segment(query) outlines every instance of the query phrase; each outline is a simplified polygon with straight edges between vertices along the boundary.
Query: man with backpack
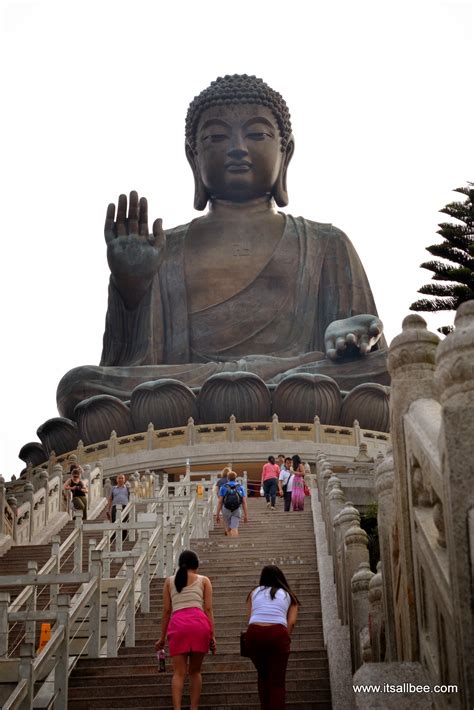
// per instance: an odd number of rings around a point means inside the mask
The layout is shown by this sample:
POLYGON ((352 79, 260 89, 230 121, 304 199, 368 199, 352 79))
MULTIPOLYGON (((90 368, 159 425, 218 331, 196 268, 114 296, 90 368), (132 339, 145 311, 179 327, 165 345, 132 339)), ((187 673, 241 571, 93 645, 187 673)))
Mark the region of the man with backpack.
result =
POLYGON ((233 470, 227 473, 227 482, 222 485, 219 492, 219 499, 215 522, 219 522, 221 511, 225 530, 225 534, 234 537, 238 536, 238 529, 240 522, 242 508, 244 515, 244 522, 248 522, 248 514, 246 493, 243 487, 236 482, 237 475, 233 470))

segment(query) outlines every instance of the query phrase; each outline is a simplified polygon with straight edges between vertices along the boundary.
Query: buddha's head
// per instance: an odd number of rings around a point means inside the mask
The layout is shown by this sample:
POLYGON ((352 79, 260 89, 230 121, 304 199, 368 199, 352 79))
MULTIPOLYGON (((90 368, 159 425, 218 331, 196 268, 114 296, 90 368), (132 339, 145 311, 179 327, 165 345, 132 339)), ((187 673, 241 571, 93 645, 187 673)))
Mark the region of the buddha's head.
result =
POLYGON ((266 196, 272 196, 280 207, 289 203, 286 182, 287 168, 294 149, 290 117, 286 103, 280 94, 272 89, 260 79, 246 75, 233 75, 219 78, 193 100, 189 107, 186 119, 186 154, 194 174, 195 186, 194 207, 199 210, 204 210, 209 199, 222 199, 234 202, 245 202, 266 196))

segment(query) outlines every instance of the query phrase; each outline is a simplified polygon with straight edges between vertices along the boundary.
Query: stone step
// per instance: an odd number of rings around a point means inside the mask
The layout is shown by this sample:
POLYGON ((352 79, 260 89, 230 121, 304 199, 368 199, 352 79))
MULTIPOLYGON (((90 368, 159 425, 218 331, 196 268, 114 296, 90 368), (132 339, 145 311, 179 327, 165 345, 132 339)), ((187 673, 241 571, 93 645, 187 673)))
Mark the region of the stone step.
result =
MULTIPOLYGON (((144 667, 144 653, 137 653, 133 647, 124 659, 123 657, 125 649, 121 649, 118 657, 114 658, 80 659, 80 670, 75 670, 73 674, 82 673, 82 668, 86 669, 86 673, 100 669, 103 670, 110 668, 122 667, 124 664, 131 667, 136 666, 144 667)), ((325 663, 327 668, 327 655, 325 649, 314 649, 312 650, 303 650, 296 652, 292 652, 289 659, 289 666, 294 665, 311 663, 314 667, 319 667, 319 663, 325 663)), ((246 664, 252 668, 251 660, 242 658, 238 652, 230 653, 223 653, 220 650, 216 656, 208 655, 204 660, 203 670, 212 669, 220 664, 229 665, 233 667, 237 664, 246 664)), ((153 665, 156 669, 156 661, 155 654, 153 649, 149 649, 149 665, 153 665)), ((166 662, 169 663, 169 657, 166 662)))
MULTIPOLYGON (((98 686, 105 688, 109 687, 120 688, 140 685, 146 687, 171 683, 172 670, 170 662, 166 673, 158 673, 158 666, 155 662, 154 666, 147 666, 148 672, 144 673, 142 668, 140 673, 135 673, 126 677, 122 674, 86 675, 82 672, 80 676, 71 676, 69 683, 69 688, 90 688, 98 686)), ((253 666, 250 662, 250 666, 240 670, 229 664, 227 668, 220 668, 213 671, 202 669, 203 683, 207 687, 216 680, 216 674, 225 674, 227 683, 230 674, 233 683, 246 683, 249 679, 249 672, 254 672, 253 666)), ((288 672, 292 679, 301 682, 311 681, 319 678, 319 688, 328 688, 327 667, 322 667, 317 669, 309 665, 305 667, 292 667, 288 672)))
MULTIPOLYGON (((256 690, 248 690, 241 679, 234 680, 231 674, 225 673, 223 678, 215 681, 209 680, 203 687, 202 698, 204 703, 207 699, 212 699, 214 703, 221 702, 224 706, 229 696, 259 699, 256 690)), ((286 694, 295 698, 309 700, 318 696, 325 700, 329 691, 329 683, 328 679, 306 678, 303 685, 299 679, 286 679, 286 694)), ((108 685, 103 683, 98 686, 70 687, 69 694, 69 702, 80 699, 95 700, 101 698, 109 701, 119 698, 123 704, 123 688, 117 684, 108 685)), ((161 674, 157 673, 153 683, 145 684, 129 685, 127 691, 135 698, 145 698, 153 694, 156 699, 169 695, 170 677, 159 678, 161 674)), ((255 671, 248 671, 246 681, 251 675, 255 675, 255 671)))
MULTIPOLYGON (((260 710, 261 707, 258 701, 253 702, 249 701, 243 706, 238 700, 228 699, 225 705, 215 704, 203 702, 202 697, 199 706, 199 710, 260 710)), ((287 698, 285 704, 286 710, 330 710, 332 706, 330 700, 323 700, 318 698, 308 701, 298 700, 294 701, 290 698, 287 698)), ((136 710, 143 710, 157 706, 150 701, 148 705, 143 704, 143 699, 134 699, 134 703, 128 706, 115 704, 111 706, 106 706, 102 704, 98 701, 92 705, 88 703, 87 708, 91 710, 107 710, 112 706, 116 710, 128 710, 131 706, 136 710)), ((69 705, 69 710, 85 710, 82 700, 69 705)), ((167 702, 163 699, 159 706, 161 710, 173 710, 173 706, 171 702, 167 702)), ((184 695, 183 699, 182 710, 187 710, 190 708, 188 696, 184 695)))

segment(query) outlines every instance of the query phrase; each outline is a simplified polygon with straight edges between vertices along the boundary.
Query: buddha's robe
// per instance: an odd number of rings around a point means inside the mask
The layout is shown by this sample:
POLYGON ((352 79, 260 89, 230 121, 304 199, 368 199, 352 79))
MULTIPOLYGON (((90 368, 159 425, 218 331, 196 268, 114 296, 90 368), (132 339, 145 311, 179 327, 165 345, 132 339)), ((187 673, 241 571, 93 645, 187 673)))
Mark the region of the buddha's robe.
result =
MULTIPOLYGON (((346 235, 332 225, 313 222, 300 217, 287 216, 283 233, 270 258, 253 280, 230 297, 194 313, 188 309, 185 270, 185 242, 189 224, 168 231, 165 258, 149 290, 134 310, 127 310, 111 280, 101 363, 100 367, 76 368, 65 375, 58 388, 58 407, 63 414, 70 417, 73 404, 92 394, 109 393, 126 399, 138 383, 170 376, 195 387, 217 372, 242 370, 254 372, 270 383, 289 370, 318 371, 335 376, 345 365, 324 361, 324 332, 333 321, 365 313, 378 315, 366 275, 356 251, 346 235), (286 266, 287 279, 275 278, 275 264, 282 261, 286 266)), ((349 387, 364 380, 386 382, 388 378, 377 375, 355 379, 347 372, 349 387)), ((348 369, 366 372, 370 355, 348 369)), ((385 372, 385 352, 374 369, 385 372)), ((386 349, 382 338, 374 349, 386 349)))

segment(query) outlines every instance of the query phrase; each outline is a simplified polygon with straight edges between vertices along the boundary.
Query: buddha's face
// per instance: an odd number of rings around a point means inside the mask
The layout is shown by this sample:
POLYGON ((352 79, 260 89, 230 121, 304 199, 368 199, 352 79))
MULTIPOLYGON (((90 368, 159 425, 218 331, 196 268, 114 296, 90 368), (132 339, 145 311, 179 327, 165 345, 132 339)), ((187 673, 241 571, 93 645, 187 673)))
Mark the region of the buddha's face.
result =
POLYGON ((275 117, 269 108, 259 105, 244 104, 238 105, 212 107, 204 111, 199 121, 196 144, 197 148, 196 163, 206 190, 212 198, 243 202, 270 194, 277 180, 284 156, 280 148, 280 134, 275 117))

